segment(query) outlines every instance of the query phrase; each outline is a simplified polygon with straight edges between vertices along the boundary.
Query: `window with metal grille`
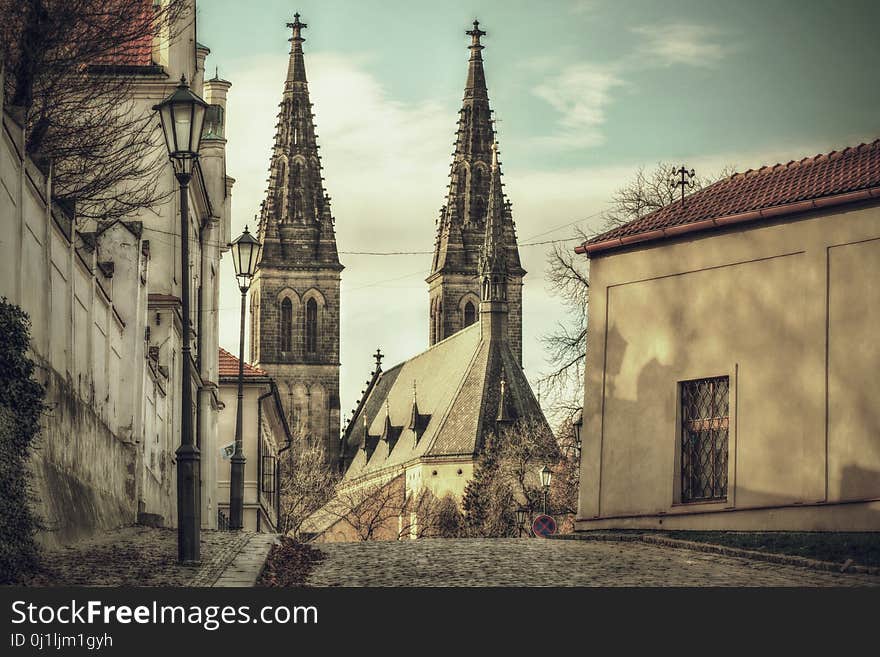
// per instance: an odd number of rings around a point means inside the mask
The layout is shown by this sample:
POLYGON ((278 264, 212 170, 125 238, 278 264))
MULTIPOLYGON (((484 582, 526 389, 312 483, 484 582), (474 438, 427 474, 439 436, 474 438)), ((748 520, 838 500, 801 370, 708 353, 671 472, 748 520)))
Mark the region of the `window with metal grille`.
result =
POLYGON ((683 503, 726 499, 727 493, 729 414, 729 379, 727 376, 681 382, 681 499, 683 503))

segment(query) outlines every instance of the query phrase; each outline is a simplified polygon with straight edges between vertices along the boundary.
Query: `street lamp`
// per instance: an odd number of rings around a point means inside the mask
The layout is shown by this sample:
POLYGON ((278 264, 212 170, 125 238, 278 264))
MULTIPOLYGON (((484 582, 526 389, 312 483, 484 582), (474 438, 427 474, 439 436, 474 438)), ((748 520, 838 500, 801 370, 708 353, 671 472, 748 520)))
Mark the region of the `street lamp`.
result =
POLYGON ((243 524, 244 471, 245 459, 242 453, 242 432, 245 320, 246 294, 257 268, 262 244, 249 233, 246 225, 244 232, 229 245, 238 283, 241 293, 239 362, 237 405, 234 453, 231 458, 230 497, 229 508, 230 512, 229 525, 230 529, 241 529, 243 524))
POLYGON ((546 465, 539 470, 543 492, 543 514, 547 515, 548 498, 553 471, 546 465))
POLYGON ((583 414, 583 410, 581 407, 576 414, 573 423, 573 431, 576 450, 579 458, 581 452, 582 442, 583 414))
POLYGON ((520 506, 516 509, 516 513, 518 532, 518 537, 522 536, 522 529, 526 519, 528 512, 528 508, 520 506))
POLYGON ((177 89, 168 97, 153 108, 159 114, 168 152, 180 190, 182 342, 181 446, 176 450, 177 468, 178 555, 180 564, 196 565, 200 564, 200 452, 193 439, 193 425, 190 297, 188 187, 195 163, 198 159, 204 117, 207 103, 190 91, 183 75, 177 89))

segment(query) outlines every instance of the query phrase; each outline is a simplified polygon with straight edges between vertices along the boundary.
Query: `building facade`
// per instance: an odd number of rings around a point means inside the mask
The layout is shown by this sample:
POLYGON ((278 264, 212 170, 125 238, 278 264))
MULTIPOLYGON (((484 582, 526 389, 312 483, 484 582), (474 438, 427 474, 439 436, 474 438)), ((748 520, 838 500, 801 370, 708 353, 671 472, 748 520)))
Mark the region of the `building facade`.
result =
MULTIPOLYGON (((495 133, 483 65, 481 39, 487 33, 480 29, 478 21, 474 21, 473 29, 467 32, 471 39, 469 64, 462 107, 460 111, 446 204, 442 208, 438 217, 431 271, 426 281, 429 286, 429 344, 433 345, 478 321, 480 300, 479 257, 484 238, 488 210, 492 155, 495 133)), ((509 334, 511 348, 518 361, 522 363, 522 280, 526 273, 520 262, 510 201, 505 199, 500 210, 502 239, 505 245, 509 274, 508 282, 509 334)))
MULTIPOLYGON (((183 74, 210 105, 214 120, 202 143, 201 158, 189 189, 191 260, 185 272, 181 272, 178 186, 167 158, 158 160, 163 169, 160 191, 167 191, 168 201, 148 211, 136 212, 122 221, 87 220, 53 201, 51 173, 30 161, 15 108, 4 108, 0 152, 0 218, 7 238, 0 242, 0 294, 24 308, 32 320, 32 356, 39 368, 50 412, 44 414, 40 449, 33 456, 35 498, 47 529, 39 538, 47 544, 66 543, 101 530, 135 522, 139 517, 167 525, 176 524, 176 478, 174 453, 180 443, 181 409, 181 285, 191 285, 193 341, 193 417, 197 444, 202 451, 214 453, 219 405, 217 373, 219 274, 221 246, 228 242, 232 179, 226 176, 223 114, 229 82, 217 79, 204 81, 204 62, 209 51, 195 40, 195 5, 192 1, 177 26, 163 25, 159 36, 135 58, 113 67, 116 73, 132 77, 132 111, 153 113, 152 107, 172 92, 183 74)), ((203 527, 216 527, 215 468, 210 461, 202 465, 201 514, 203 527)))
POLYGON ((340 421, 339 384, 340 352, 340 281, 342 266, 339 261, 329 197, 324 189, 302 47, 302 31, 306 26, 296 13, 294 22, 287 25, 292 29, 291 48, 270 165, 269 188, 259 216, 259 236, 263 244, 262 257, 250 290, 250 330, 251 362, 271 375, 279 387, 289 422, 322 441, 331 462, 338 457, 340 421))
POLYGON ((590 257, 590 304, 578 529, 637 528, 712 530, 880 530, 880 383, 880 350, 876 336, 880 313, 880 290, 872 283, 880 274, 880 140, 837 152, 735 175, 656 212, 595 238, 579 249, 590 257))
MULTIPOLYGON (((279 530, 281 479, 281 457, 290 448, 291 436, 278 388, 266 372, 245 363, 243 382, 242 431, 242 453, 245 457, 242 529, 253 531, 275 532, 279 530)), ((231 459, 235 447, 239 362, 238 358, 221 348, 219 352, 219 375, 221 410, 218 423, 218 447, 213 454, 206 454, 204 458, 213 460, 217 471, 216 490, 221 528, 227 522, 229 514, 231 459)))

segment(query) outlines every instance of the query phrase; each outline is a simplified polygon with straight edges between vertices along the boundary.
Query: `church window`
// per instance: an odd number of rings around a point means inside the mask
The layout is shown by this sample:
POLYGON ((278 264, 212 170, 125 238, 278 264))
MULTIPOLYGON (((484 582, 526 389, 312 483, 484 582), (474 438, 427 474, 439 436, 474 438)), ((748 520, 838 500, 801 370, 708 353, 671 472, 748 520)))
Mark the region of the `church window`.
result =
POLYGON ((687 381, 680 383, 681 407, 681 455, 680 459, 681 499, 682 503, 726 499, 728 479, 729 386, 729 376, 687 381))
POLYGON ((464 311, 464 326, 467 327, 476 322, 476 313, 474 304, 470 300, 465 304, 464 311))
POLYGON ((317 302, 313 299, 309 299, 306 305, 305 345, 307 353, 313 353, 317 352, 318 310, 317 302))
POLYGON ((282 352, 287 352, 291 351, 292 333, 292 304, 289 298, 285 298, 281 303, 280 324, 279 330, 280 334, 280 343, 282 352))

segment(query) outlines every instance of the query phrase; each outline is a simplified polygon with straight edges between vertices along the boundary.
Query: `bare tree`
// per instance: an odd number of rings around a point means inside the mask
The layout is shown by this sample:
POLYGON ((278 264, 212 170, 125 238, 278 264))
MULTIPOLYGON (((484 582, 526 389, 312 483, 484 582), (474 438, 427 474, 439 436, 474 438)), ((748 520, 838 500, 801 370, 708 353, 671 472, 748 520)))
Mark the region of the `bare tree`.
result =
MULTIPOLYGON (((582 404, 584 358, 587 350, 587 311, 589 299, 589 276, 588 261, 583 256, 575 254, 569 242, 555 245, 548 258, 547 278, 551 292, 561 300, 567 311, 566 320, 557 324, 556 329, 542 338, 551 363, 551 370, 538 381, 539 387, 554 399, 553 409, 570 418, 582 404)), ((677 200, 682 190, 674 184, 674 165, 661 162, 650 172, 641 167, 632 179, 612 195, 609 210, 604 214, 598 230, 591 233, 578 227, 573 237, 582 243, 598 234, 645 216, 677 200)), ((733 173, 733 167, 725 167, 716 177, 693 177, 693 187, 685 188, 686 194, 701 190, 710 184, 733 173)))
POLYGON ((326 451, 321 441, 311 440, 300 430, 295 430, 293 444, 286 454, 281 468, 280 515, 281 532, 299 540, 304 522, 328 503, 333 497, 340 475, 327 464, 326 451))
POLYGON ((324 512, 342 521, 350 527, 360 541, 395 539, 401 537, 400 520, 405 515, 407 503, 404 487, 404 477, 400 476, 386 483, 355 486, 347 486, 339 488, 334 499, 324 507, 324 512))
POLYGON ((4 59, 6 78, 5 96, 8 105, 22 108, 27 150, 34 160, 52 168, 53 194, 62 203, 75 204, 79 217, 107 220, 122 217, 140 209, 156 207, 168 195, 158 183, 165 169, 159 127, 149 108, 138 107, 132 93, 140 72, 151 65, 152 38, 162 31, 173 40, 179 27, 192 18, 188 0, 166 0, 155 4, 150 0, 0 0, 0 55, 4 59))
POLYGON ((501 431, 499 454, 501 480, 507 483, 517 501, 523 504, 531 512, 537 508, 542 497, 542 492, 539 471, 543 466, 551 467, 559 460, 561 453, 550 428, 543 419, 523 418, 501 431))
POLYGON ((566 417, 560 424, 556 433, 559 450, 559 457, 554 466, 549 497, 549 504, 555 515, 560 517, 560 532, 573 528, 573 518, 577 511, 577 503, 579 484, 580 453, 575 443, 572 418, 566 417))

